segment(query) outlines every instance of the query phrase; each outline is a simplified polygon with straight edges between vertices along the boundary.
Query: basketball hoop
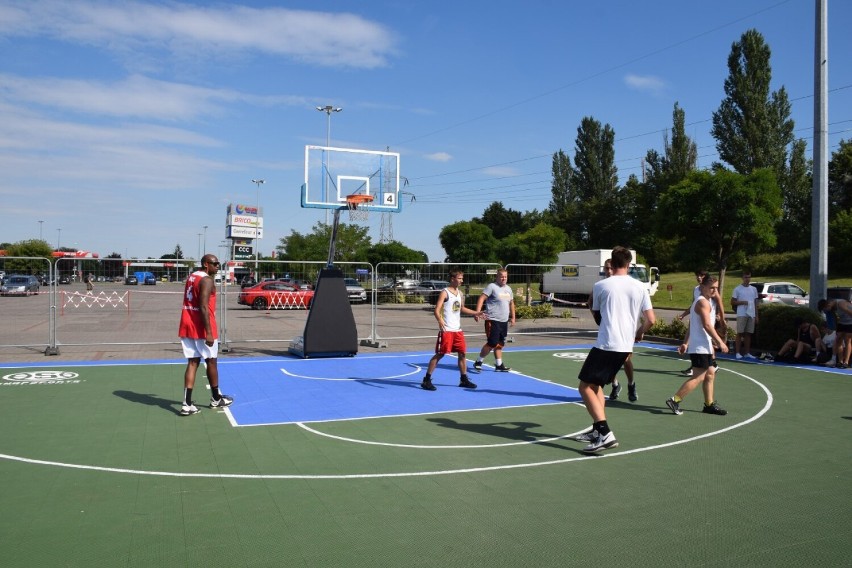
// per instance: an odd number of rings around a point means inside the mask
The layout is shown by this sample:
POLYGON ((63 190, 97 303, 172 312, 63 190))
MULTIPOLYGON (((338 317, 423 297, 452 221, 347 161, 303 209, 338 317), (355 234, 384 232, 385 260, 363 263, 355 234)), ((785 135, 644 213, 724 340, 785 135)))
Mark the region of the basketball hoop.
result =
POLYGON ((352 194, 346 196, 346 202, 350 221, 365 222, 369 220, 369 209, 361 209, 360 206, 369 204, 374 201, 374 196, 366 194, 352 194))

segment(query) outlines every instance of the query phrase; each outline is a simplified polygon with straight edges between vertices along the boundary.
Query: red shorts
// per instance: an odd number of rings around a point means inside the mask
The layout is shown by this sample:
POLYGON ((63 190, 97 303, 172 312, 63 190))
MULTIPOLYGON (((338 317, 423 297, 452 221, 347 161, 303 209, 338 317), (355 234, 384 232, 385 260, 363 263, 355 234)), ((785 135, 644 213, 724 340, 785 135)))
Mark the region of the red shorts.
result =
POLYGON ((466 353, 466 344, 463 332, 461 331, 440 331, 438 335, 435 351, 441 354, 446 354, 454 352, 459 353, 466 353))

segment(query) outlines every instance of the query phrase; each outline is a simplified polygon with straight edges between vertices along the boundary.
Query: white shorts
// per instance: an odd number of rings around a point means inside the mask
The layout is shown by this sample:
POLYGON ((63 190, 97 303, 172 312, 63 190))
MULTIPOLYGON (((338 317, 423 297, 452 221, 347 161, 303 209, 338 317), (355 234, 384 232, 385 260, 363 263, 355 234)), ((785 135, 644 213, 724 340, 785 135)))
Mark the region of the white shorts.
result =
POLYGON ((184 354, 187 359, 198 358, 205 359, 213 359, 217 358, 218 352, 218 339, 214 341, 212 346, 207 346, 205 339, 199 339, 185 338, 181 337, 181 342, 184 354))

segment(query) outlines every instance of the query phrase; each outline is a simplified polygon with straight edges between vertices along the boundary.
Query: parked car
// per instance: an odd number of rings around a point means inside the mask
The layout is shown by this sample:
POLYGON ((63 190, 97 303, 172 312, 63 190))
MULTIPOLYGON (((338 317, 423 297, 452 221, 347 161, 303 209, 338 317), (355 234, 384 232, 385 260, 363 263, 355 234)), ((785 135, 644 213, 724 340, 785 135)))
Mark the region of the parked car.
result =
POLYGON ((129 275, 124 281, 125 286, 126 285, 138 285, 138 281, 137 277, 133 275, 129 275))
POLYGON ((798 286, 789 282, 752 282, 751 285, 757 289, 761 301, 765 303, 782 303, 795 306, 800 305, 807 306, 809 303, 809 297, 808 293, 798 286))
POLYGON ((120 276, 116 276, 113 278, 113 282, 118 283, 123 283, 124 281, 124 277, 119 275, 120 276))
POLYGON ((10 275, 4 279, 4 283, 0 288, 0 295, 4 296, 17 295, 26 296, 39 293, 39 281, 35 276, 27 275, 10 275))
POLYGON ((254 286, 258 283, 257 282, 253 277, 249 276, 245 276, 240 282, 240 285, 242 289, 254 286))
POLYGON ((432 304, 436 304, 440 292, 445 288, 449 286, 449 282, 442 280, 422 280, 414 290, 414 293, 423 297, 425 302, 432 304))
POLYGON ((144 281, 143 284, 146 285, 156 285, 157 281, 156 279, 157 278, 152 275, 147 275, 149 276, 146 276, 144 281))
POLYGON ((281 278, 277 280, 279 281, 287 283, 304 290, 313 290, 314 288, 313 284, 309 282, 304 280, 300 280, 289 278, 281 278))
POLYGON ((237 297, 238 304, 249 306, 254 309, 280 308, 285 309, 292 309, 309 308, 314 294, 313 290, 303 290, 288 283, 277 281, 262 282, 252 287, 242 289, 237 297))
POLYGON ((72 279, 71 276, 67 275, 60 275, 58 279, 58 284, 71 284, 72 279))
POLYGON ((367 301, 367 291, 360 285, 356 279, 352 278, 344 278, 344 283, 346 287, 348 298, 350 302, 361 303, 367 301))

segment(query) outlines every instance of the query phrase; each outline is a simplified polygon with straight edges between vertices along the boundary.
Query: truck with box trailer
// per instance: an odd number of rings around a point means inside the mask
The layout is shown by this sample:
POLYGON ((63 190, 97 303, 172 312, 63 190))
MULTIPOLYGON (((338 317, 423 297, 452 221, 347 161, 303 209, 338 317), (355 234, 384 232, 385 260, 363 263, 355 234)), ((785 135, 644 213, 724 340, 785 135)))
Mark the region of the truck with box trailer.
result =
MULTIPOLYGON (((557 263, 547 272, 542 275, 540 290, 541 294, 550 298, 567 302, 586 303, 596 282, 603 278, 603 264, 610 257, 612 249, 591 249, 593 250, 569 251, 559 253, 557 263)), ((638 264, 635 250, 631 250, 632 260, 627 273, 640 282, 651 297, 655 294, 659 285, 660 276, 658 267, 647 267, 643 264, 638 264)))

